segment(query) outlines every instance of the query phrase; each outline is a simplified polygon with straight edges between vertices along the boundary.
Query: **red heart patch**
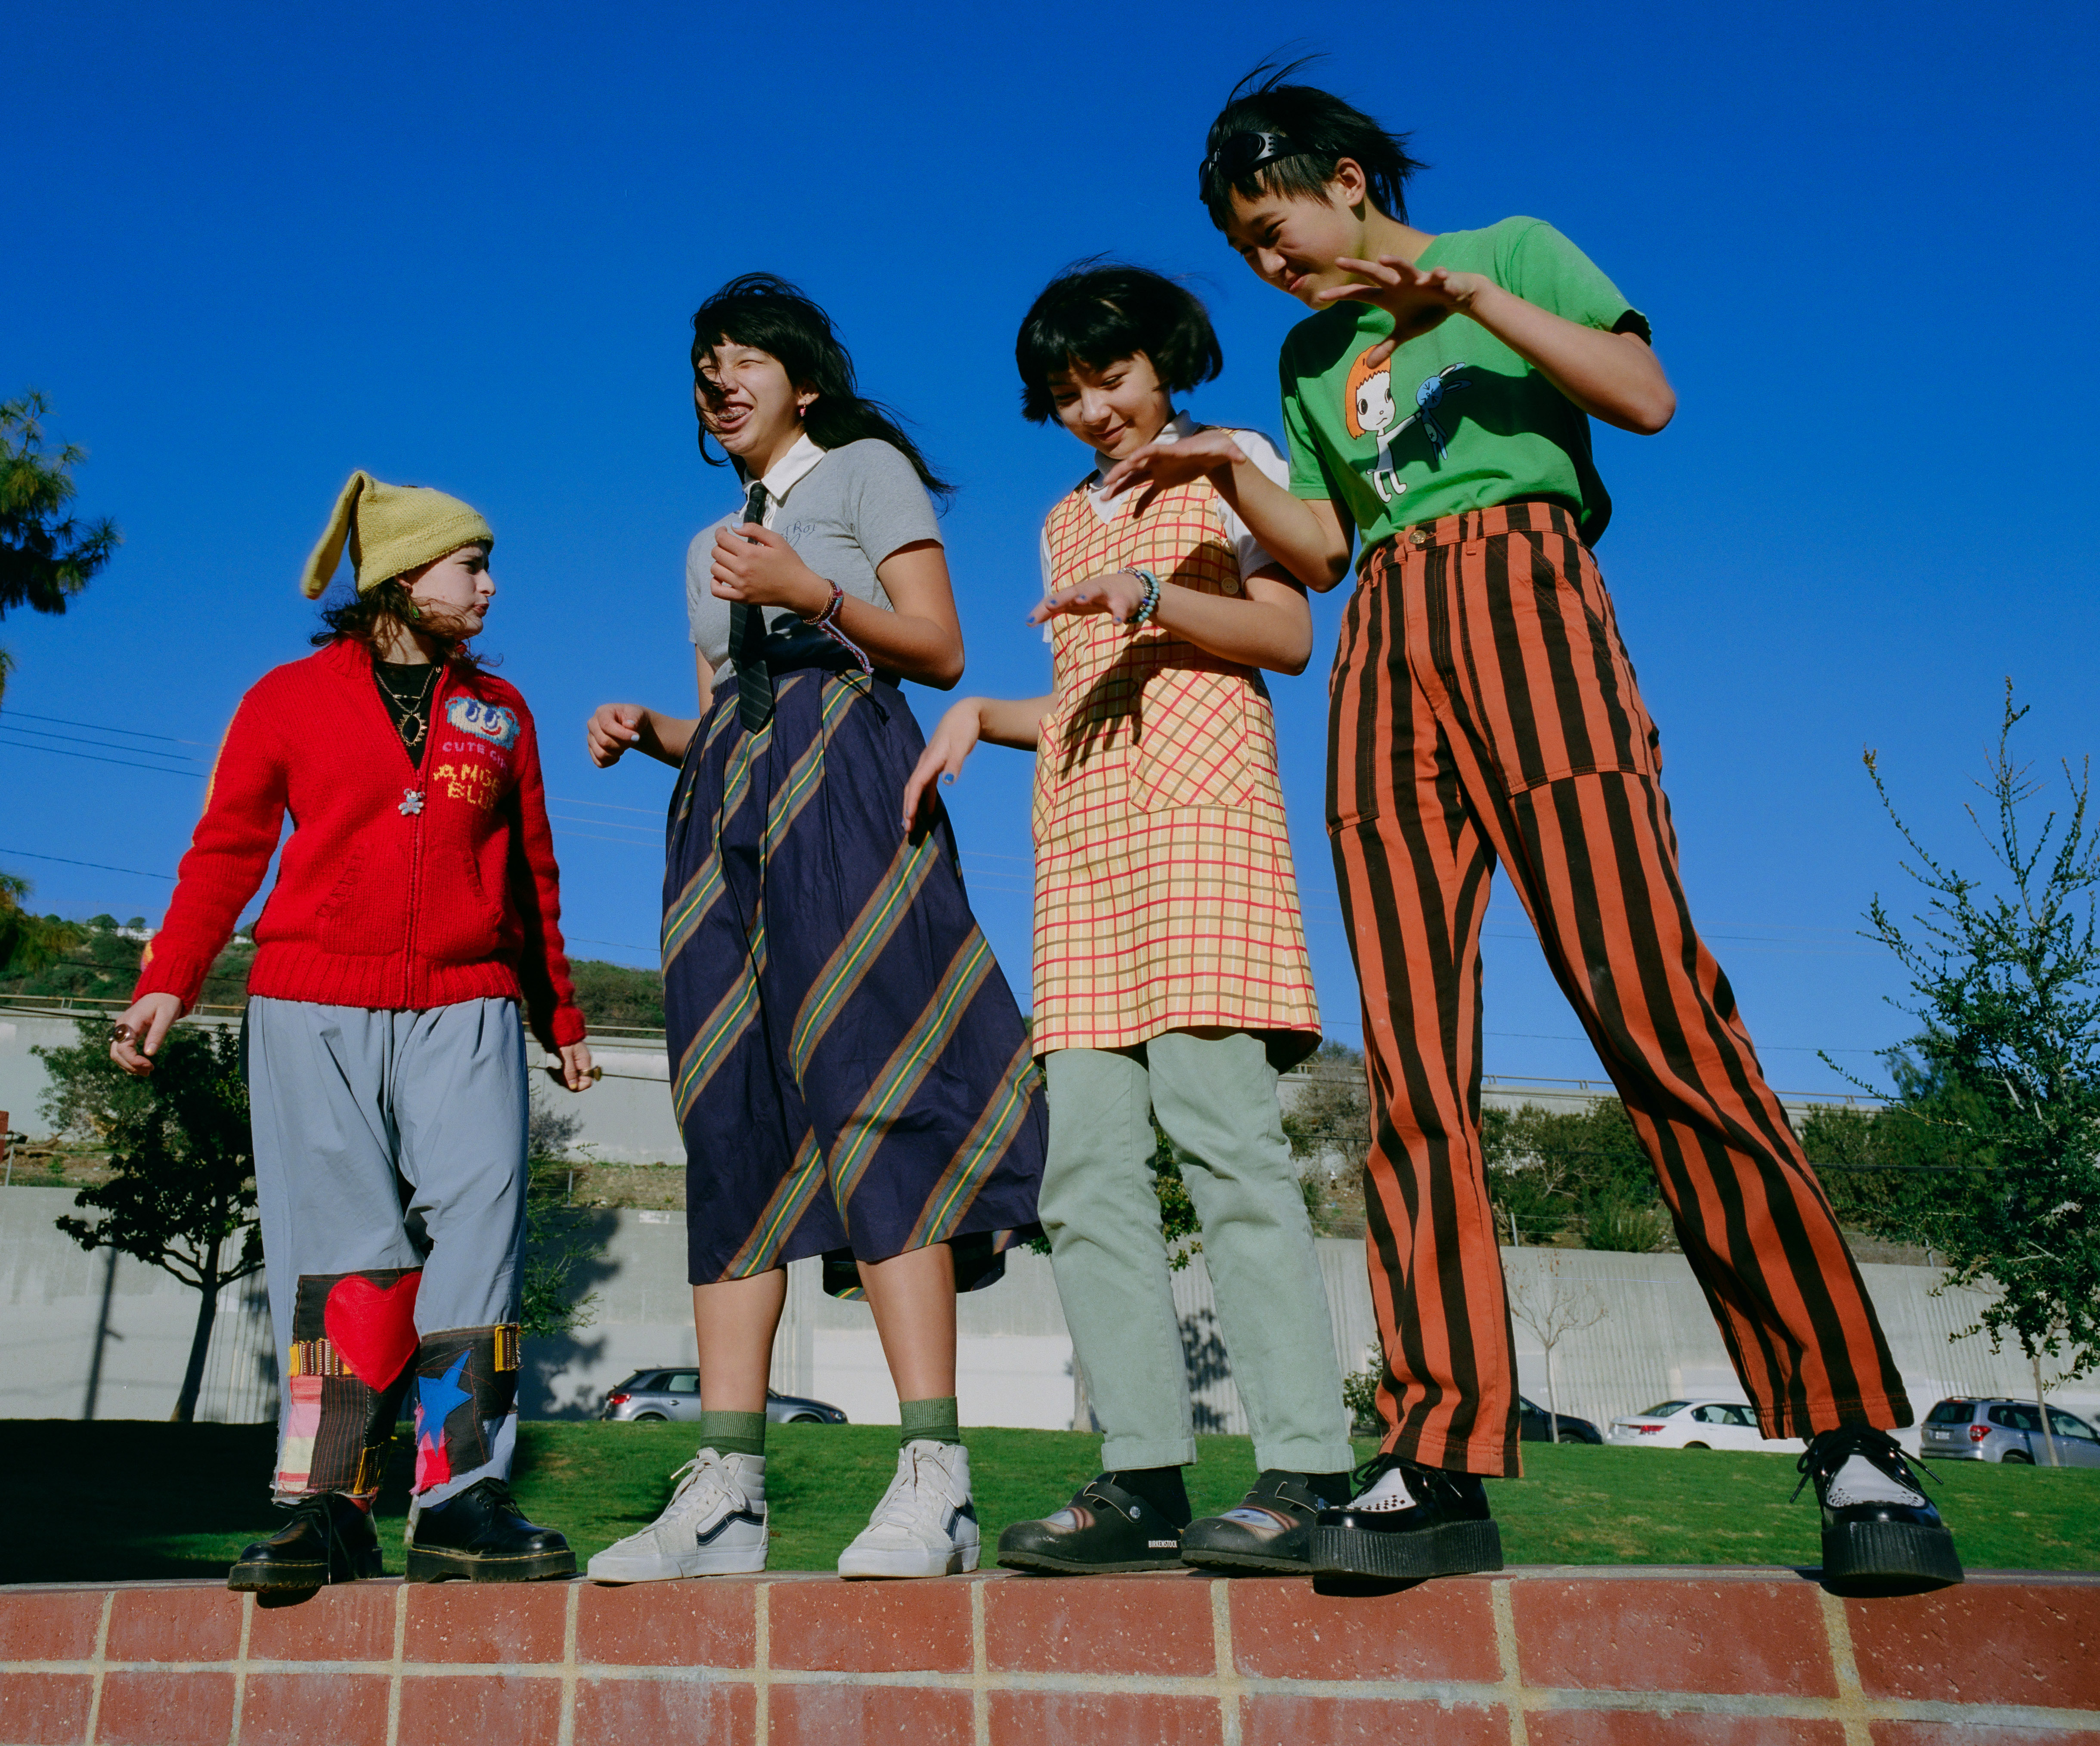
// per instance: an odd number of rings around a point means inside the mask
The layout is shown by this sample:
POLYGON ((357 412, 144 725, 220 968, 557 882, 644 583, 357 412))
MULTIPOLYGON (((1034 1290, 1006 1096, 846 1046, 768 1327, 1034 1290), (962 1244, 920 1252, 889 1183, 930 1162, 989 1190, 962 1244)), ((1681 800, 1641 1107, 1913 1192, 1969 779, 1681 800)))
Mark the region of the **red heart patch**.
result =
POLYGON ((420 1342, 412 1321, 421 1272, 406 1272, 390 1285, 382 1288, 360 1274, 344 1276, 330 1290, 324 1309, 326 1335, 355 1377, 376 1391, 383 1391, 399 1376, 417 1351, 420 1342))

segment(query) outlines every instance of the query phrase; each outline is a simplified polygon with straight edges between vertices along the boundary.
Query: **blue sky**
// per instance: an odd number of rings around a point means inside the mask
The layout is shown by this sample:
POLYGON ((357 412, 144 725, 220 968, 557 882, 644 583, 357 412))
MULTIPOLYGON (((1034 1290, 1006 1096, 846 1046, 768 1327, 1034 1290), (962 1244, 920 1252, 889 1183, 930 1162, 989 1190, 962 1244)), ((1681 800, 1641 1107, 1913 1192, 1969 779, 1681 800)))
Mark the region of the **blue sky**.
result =
MULTIPOLYGON (((1853 931, 1872 893, 1901 893, 1896 843, 1859 765, 1869 744, 1927 839, 1979 865, 1961 810, 2010 675, 2034 708, 2022 742, 2043 763, 2094 745, 2095 570, 2086 540, 2097 459, 2089 84, 2098 29, 2083 9, 1941 7, 1286 8, 1207 2, 1118 7, 1113 24, 1063 8, 815 4, 762 11, 366 6, 343 21, 285 7, 10 8, 10 88, 50 99, 14 129, 15 230, 0 292, 0 396, 40 387, 57 406, 53 434, 88 448, 79 505, 121 523, 122 553, 64 620, 14 615, 0 630, 20 664, 0 719, 0 865, 34 879, 38 908, 157 919, 169 882, 64 862, 172 873, 202 795, 199 778, 132 768, 146 749, 204 761, 245 684, 305 648, 296 572, 350 470, 453 490, 492 518, 501 596, 487 640, 540 718, 576 952, 644 963, 656 932, 660 766, 589 767, 580 724, 601 700, 687 703, 682 549, 730 493, 695 455, 686 353, 690 310, 730 274, 763 267, 796 278, 834 312, 871 390, 901 408, 964 489, 946 524, 975 691, 1043 690, 1045 651, 1021 621, 1035 590, 1035 525, 1087 463, 1077 444, 1020 420, 1010 346, 1021 311, 1060 265, 1104 250, 1193 279, 1224 341, 1227 373, 1191 401, 1198 417, 1278 430, 1273 359, 1299 306, 1255 280, 1220 242, 1193 195, 1202 130, 1238 74, 1287 43, 1329 55, 1314 75, 1415 137, 1414 222, 1433 232, 1529 213, 1573 236, 1651 318, 1681 411, 1658 439, 1599 431, 1599 458, 1618 509, 1599 552, 1663 746, 1688 889, 1782 1089, 1831 1087, 1817 1047, 1860 1069, 1904 1031, 1892 966, 1853 931)), ((1315 668, 1273 688, 1316 972, 1330 1034, 1355 1042, 1360 1018, 1321 817, 1325 691, 1340 595, 1317 602, 1315 668)), ((979 913, 1025 1003, 1028 936, 1026 761, 989 748, 951 796, 979 913)), ((1489 1070, 1550 1078, 1596 1073, 1513 900, 1499 887, 1488 938, 1489 1070)))

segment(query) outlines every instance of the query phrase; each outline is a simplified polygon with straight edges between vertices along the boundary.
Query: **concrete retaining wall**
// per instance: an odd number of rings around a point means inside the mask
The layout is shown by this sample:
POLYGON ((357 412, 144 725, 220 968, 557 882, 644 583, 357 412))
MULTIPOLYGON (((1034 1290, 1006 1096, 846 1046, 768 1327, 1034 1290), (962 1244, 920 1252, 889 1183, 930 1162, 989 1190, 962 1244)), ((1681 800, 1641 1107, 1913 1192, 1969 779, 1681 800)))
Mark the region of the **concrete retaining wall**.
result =
MULTIPOLYGON (((196 1296, 166 1274, 126 1258, 83 1252, 54 1226, 73 1206, 71 1190, 18 1187, 0 1195, 0 1417, 165 1418, 172 1409, 194 1329, 196 1296)), ((1539 1299, 1555 1289, 1604 1308, 1604 1318, 1560 1343, 1554 1362, 1560 1408, 1604 1422, 1683 1392, 1737 1391, 1704 1299, 1682 1257, 1526 1249, 1502 1251, 1514 1300, 1539 1299)), ((593 1322, 571 1337, 528 1343, 523 1409, 530 1416, 593 1417, 608 1388, 636 1369, 694 1361, 683 1213, 622 1210, 597 1213, 586 1228, 597 1250, 579 1271, 578 1289, 598 1294, 593 1322)), ((1006 1281, 959 1300, 960 1398, 964 1422, 981 1425, 1070 1428, 1078 1413, 1070 1345, 1047 1259, 1023 1252, 1010 1257, 1006 1281)), ((1934 1293, 1940 1275, 1923 1267, 1867 1266, 1864 1270, 1917 1410, 1947 1393, 2028 1395, 2032 1378, 2017 1354, 1992 1354, 1981 1338, 1948 1338, 1974 1322, 1983 1300, 1973 1292, 1934 1293)), ((775 1388, 832 1400, 858 1422, 895 1422, 898 1410, 869 1310, 822 1294, 815 1262, 796 1263, 772 1374, 775 1388)), ((227 1288, 210 1354, 199 1416, 218 1422, 251 1422, 275 1416, 276 1371, 260 1277, 227 1288)), ((1247 1425, 1218 1334, 1210 1283, 1200 1256, 1173 1278, 1200 1431, 1245 1432, 1247 1425)), ((1327 1240, 1317 1245, 1337 1352, 1346 1370, 1360 1367, 1374 1328, 1361 1244, 1327 1240)), ((1545 1353, 1521 1321, 1515 1328, 1520 1387, 1541 1404, 1548 1396, 1545 1353)), ((2050 1395, 2070 1410, 2100 1414, 2100 1386, 2089 1380, 2050 1395)))

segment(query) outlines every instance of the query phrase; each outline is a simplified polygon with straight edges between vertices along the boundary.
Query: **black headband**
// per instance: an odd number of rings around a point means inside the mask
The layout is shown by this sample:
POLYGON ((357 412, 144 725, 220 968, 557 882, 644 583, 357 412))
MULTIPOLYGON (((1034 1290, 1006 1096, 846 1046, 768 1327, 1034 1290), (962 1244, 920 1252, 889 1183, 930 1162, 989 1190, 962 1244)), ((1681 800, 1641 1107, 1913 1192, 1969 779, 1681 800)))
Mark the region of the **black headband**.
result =
POLYGON ((1221 141, 1199 165, 1199 192, 1207 199, 1215 179, 1229 184, 1242 179, 1260 165, 1299 154, 1299 149, 1282 134, 1271 131, 1252 130, 1232 134, 1221 141))

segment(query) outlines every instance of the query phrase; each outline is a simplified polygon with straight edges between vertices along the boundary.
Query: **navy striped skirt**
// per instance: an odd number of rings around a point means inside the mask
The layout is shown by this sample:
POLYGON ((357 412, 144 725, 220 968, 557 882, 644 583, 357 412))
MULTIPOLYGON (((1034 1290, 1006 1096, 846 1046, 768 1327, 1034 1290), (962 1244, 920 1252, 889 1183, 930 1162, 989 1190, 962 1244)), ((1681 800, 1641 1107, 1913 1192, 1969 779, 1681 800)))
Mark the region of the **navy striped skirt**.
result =
POLYGON ((826 1290, 857 1296, 856 1260, 879 1261, 938 1241, 952 1244, 959 1290, 1000 1277, 1004 1250, 1017 1237, 1033 1235, 1048 1129, 1042 1082, 1017 1005, 968 906, 947 817, 907 838, 899 823, 903 787, 924 745, 915 718, 893 684, 817 664, 775 675, 774 716, 756 737, 742 728, 734 686, 725 686, 695 734, 670 805, 662 946, 673 1095, 686 1149, 690 1278, 696 1285, 748 1276, 810 1254, 824 1254, 826 1290))

